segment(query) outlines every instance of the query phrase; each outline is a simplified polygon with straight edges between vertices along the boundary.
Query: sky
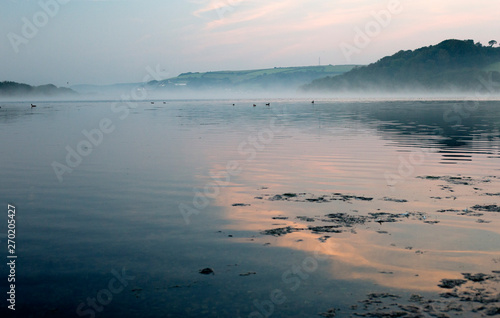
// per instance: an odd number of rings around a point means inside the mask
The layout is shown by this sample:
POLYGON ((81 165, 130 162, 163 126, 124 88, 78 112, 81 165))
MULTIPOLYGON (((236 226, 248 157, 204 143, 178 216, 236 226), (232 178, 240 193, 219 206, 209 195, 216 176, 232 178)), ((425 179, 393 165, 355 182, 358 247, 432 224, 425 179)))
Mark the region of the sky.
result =
POLYGON ((145 80, 170 78, 185 72, 201 72, 223 70, 238 70, 293 66, 356 64, 368 64, 402 49, 407 50, 437 44, 446 39, 471 39, 486 44, 493 39, 500 42, 499 0, 382 0, 122 0, 0 0, 0 81, 8 80, 35 85, 52 83, 58 86, 89 84, 137 83, 145 80))

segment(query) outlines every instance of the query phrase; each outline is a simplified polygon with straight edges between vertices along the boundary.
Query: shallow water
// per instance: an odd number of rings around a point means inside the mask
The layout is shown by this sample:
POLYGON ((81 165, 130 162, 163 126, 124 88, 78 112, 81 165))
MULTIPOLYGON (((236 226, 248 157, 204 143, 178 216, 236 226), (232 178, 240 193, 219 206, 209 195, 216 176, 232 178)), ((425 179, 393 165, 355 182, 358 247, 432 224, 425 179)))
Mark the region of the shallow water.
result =
MULTIPOLYGON (((0 103, 1 167, 0 191, 6 215, 8 203, 16 206, 16 312, 19 317, 91 317, 93 313, 101 317, 315 317, 333 307, 339 316, 349 317, 369 292, 386 292, 406 296, 418 294, 431 298, 444 290, 437 285, 444 278, 462 278, 462 272, 487 274, 500 269, 500 213, 471 209, 476 205, 496 205, 500 196, 500 102, 429 101, 325 100, 314 103, 300 100, 274 100, 268 108, 261 100, 254 109, 251 100, 231 101, 142 101, 129 105, 110 102, 45 102, 32 110, 23 103, 0 103), (339 225, 326 215, 339 212, 360 218, 384 212, 399 216, 391 223, 388 215, 378 215, 361 223, 335 228, 341 233, 314 231, 309 227, 339 225), (122 290, 110 287, 114 270, 129 275, 122 290), (293 231, 281 235, 265 235, 266 230, 290 227, 293 231), (57 176, 53 168, 54 162, 69 167, 57 176), (81 152, 81 161, 66 156, 73 150, 81 152), (199 269, 212 268, 216 275, 201 275, 199 269), (87 302, 94 297, 99 301, 94 308, 87 302), (339 199, 333 193, 358 197, 339 199), (93 132, 94 144, 83 132, 93 132), (282 200, 270 200, 280 194, 282 200)), ((6 219, 0 243, 7 246, 6 219)), ((0 303, 1 312, 9 314, 6 301, 0 303)), ((484 286, 494 291, 499 286, 497 281, 484 286)), ((0 288, 7 291, 7 279, 0 279, 0 288)), ((8 277, 8 267, 2 266, 0 276, 8 277)))

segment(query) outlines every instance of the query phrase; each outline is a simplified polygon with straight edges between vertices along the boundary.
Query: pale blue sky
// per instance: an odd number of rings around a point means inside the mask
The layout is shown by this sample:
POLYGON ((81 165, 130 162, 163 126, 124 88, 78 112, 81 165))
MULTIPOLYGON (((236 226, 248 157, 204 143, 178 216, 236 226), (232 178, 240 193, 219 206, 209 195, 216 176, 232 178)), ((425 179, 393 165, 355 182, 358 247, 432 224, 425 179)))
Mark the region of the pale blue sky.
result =
POLYGON ((454 0, 388 0, 384 1, 366 0, 189 0, 160 1, 156 0, 1 0, 0 5, 0 81, 11 80, 35 85, 53 83, 57 85, 76 84, 105 84, 121 82, 140 82, 148 74, 146 67, 162 69, 161 77, 173 77, 183 72, 264 68, 279 66, 317 65, 319 56, 322 64, 366 64, 402 49, 411 49, 434 44, 448 38, 473 39, 485 44, 492 39, 500 40, 499 0, 478 0, 474 1, 454 0), (368 26, 374 27, 374 34, 368 37, 368 42, 361 45, 355 43, 356 29, 364 30, 368 26), (389 11, 388 23, 377 22, 372 12, 389 11), (391 2, 394 6, 399 3, 398 9, 390 13, 391 2), (355 48, 347 54, 342 50, 348 47, 355 48), (33 24, 36 31, 30 30, 26 22, 33 24), (40 3, 52 4, 44 10, 40 3))

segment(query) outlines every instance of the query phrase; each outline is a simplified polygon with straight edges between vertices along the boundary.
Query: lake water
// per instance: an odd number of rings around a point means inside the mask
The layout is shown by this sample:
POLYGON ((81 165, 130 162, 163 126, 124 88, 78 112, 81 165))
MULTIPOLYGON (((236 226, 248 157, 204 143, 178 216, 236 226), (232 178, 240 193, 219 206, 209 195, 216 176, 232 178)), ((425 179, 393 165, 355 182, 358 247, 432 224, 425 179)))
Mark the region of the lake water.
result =
MULTIPOLYGON (((8 203, 16 207, 16 316, 5 301, 0 301, 1 317, 254 317, 325 317, 342 317, 386 311, 422 312, 425 316, 437 312, 479 317, 498 306, 500 258, 500 209, 500 101, 402 100, 324 100, 313 103, 302 100, 272 100, 269 108, 264 101, 222 101, 143 101, 130 103, 96 102, 45 102, 30 110, 29 103, 0 102, 0 190, 3 208, 0 240, 7 258, 7 217, 8 203), (465 279, 455 290, 438 287, 442 279, 465 279), (474 302, 464 300, 467 290, 483 295, 474 302), (486 274, 469 280, 461 273, 486 274), (207 267, 214 271, 210 275, 198 273, 207 267), (454 296, 442 297, 438 294, 456 291, 454 296)), ((9 292, 7 264, 0 267, 0 289, 9 292)))

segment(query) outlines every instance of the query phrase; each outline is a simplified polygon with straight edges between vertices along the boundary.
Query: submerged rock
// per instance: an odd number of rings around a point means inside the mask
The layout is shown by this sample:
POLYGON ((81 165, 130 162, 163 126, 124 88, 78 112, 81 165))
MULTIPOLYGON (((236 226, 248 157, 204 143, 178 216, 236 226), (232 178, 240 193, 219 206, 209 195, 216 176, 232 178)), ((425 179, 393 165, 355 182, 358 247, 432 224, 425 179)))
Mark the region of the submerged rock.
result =
POLYGON ((250 204, 238 203, 232 204, 233 207, 240 207, 251 206, 250 204))
MULTIPOLYGON (((279 236, 298 231, 309 230, 315 234, 330 233, 341 233, 347 230, 341 228, 352 228, 356 225, 363 225, 369 222, 377 222, 380 224, 398 222, 408 219, 424 221, 424 223, 433 224, 439 223, 441 221, 433 221, 427 220, 427 214, 420 212, 407 212, 398 214, 383 212, 372 212, 367 215, 351 215, 344 213, 333 213, 327 214, 324 218, 303 216, 297 216, 298 219, 305 222, 313 222, 318 221, 332 223, 336 225, 324 226, 310 226, 307 228, 291 228, 290 226, 282 228, 273 229, 262 231, 261 234, 279 236)), ((287 219, 287 217, 277 216, 272 219, 287 219)), ((383 234, 390 234, 386 231, 379 230, 378 233, 383 234)), ((356 234, 356 230, 350 229, 351 233, 356 234)))
POLYGON ((332 213, 325 216, 329 219, 323 221, 333 222, 340 225, 347 227, 351 227, 356 224, 364 224, 365 222, 368 218, 367 216, 361 216, 349 215, 345 213, 332 213))
POLYGON ((473 282, 480 282, 493 278, 493 276, 481 273, 475 274, 466 273, 462 273, 462 274, 464 277, 466 279, 473 282))
POLYGON ((445 181, 452 184, 459 185, 470 185, 475 183, 476 182, 486 182, 488 181, 480 180, 475 180, 470 177, 460 176, 418 176, 417 178, 421 179, 430 180, 440 180, 445 181))
POLYGON ((293 228, 289 226, 288 227, 278 228, 262 231, 261 234, 268 235, 278 236, 285 235, 290 233, 299 231, 301 229, 295 228, 293 228))
POLYGON ((483 224, 491 223, 491 221, 488 221, 483 219, 479 219, 475 222, 478 223, 485 223, 483 224))
POLYGON ((323 317, 331 318, 336 316, 336 309, 334 308, 332 308, 327 311, 327 312, 322 313, 318 314, 323 317))
POLYGON ((276 195, 268 199, 271 201, 276 201, 283 200, 283 197, 280 195, 276 195))
POLYGON ((309 229, 310 230, 314 233, 318 234, 319 233, 341 233, 344 231, 340 230, 336 230, 341 226, 336 225, 334 226, 310 226, 309 229))
POLYGON ((305 216, 297 216, 297 220, 298 219, 302 221, 309 222, 314 222, 315 220, 316 219, 305 216))
POLYGON ((386 298, 396 299, 401 298, 400 296, 388 293, 369 293, 368 296, 369 299, 386 298))
POLYGON ((334 193, 330 195, 325 195, 317 196, 313 194, 307 193, 286 193, 282 194, 277 194, 269 198, 270 201, 283 201, 300 202, 323 203, 333 201, 348 201, 353 200, 370 201, 374 199, 370 197, 359 196, 353 195, 347 195, 340 193, 334 193))
POLYGON ((309 202, 314 202, 318 203, 327 202, 329 201, 327 200, 323 197, 320 197, 316 198, 307 198, 306 201, 309 202))
POLYGON ((424 221, 424 223, 429 224, 437 224, 441 222, 439 221, 433 220, 435 221, 424 221))
POLYGON ((467 282, 466 280, 460 279, 442 279, 441 282, 441 284, 438 284, 439 287, 448 289, 452 289, 458 286, 460 286, 467 282))
POLYGON ((373 312, 368 312, 364 314, 354 314, 357 316, 361 317, 380 318, 392 318, 405 317, 409 317, 407 312, 399 311, 391 311, 385 312, 379 311, 375 311, 373 312))
POLYGON ((412 305, 398 305, 400 309, 401 309, 406 312, 413 313, 420 313, 421 311, 420 307, 419 307, 412 305))
POLYGON ((318 240, 323 243, 326 242, 327 239, 331 237, 332 236, 323 236, 318 239, 318 240))
POLYGON ((416 177, 418 178, 430 180, 438 180, 442 177, 436 176, 424 176, 426 177, 418 176, 420 177, 416 177))
POLYGON ((255 275, 258 273, 254 272, 249 272, 245 273, 239 274, 239 276, 246 276, 255 275))
POLYGON ((457 213, 461 211, 454 209, 443 209, 436 211, 440 213, 451 212, 457 212, 457 213))
POLYGON ((410 297, 409 301, 412 302, 420 302, 424 301, 424 297, 420 295, 416 294, 412 294, 410 297))
POLYGON ((500 315, 500 307, 494 306, 493 307, 489 307, 485 312, 486 315, 491 316, 500 315))
POLYGON ((354 200, 367 201, 372 201, 373 199, 372 197, 368 197, 349 195, 344 195, 340 193, 335 193, 333 196, 333 200, 339 200, 346 201, 354 199, 354 200))
POLYGON ((383 200, 386 201, 394 202, 399 203, 404 203, 409 202, 405 199, 397 199, 386 197, 384 197, 383 200))
POLYGON ((500 212, 500 206, 496 205, 476 205, 470 208, 480 211, 491 212, 500 212))
POLYGON ((215 275, 215 273, 213 269, 211 268, 206 268, 199 270, 199 273, 204 275, 208 275, 212 274, 215 275))
POLYGON ((402 217, 402 216, 398 214, 394 214, 383 212, 378 212, 376 213, 369 213, 370 216, 378 222, 381 223, 386 223, 397 222, 397 219, 402 217))
POLYGON ((458 279, 445 279, 441 280, 440 287, 449 289, 454 288, 453 291, 440 294, 441 299, 434 297, 427 299, 422 296, 413 293, 409 299, 405 299, 398 296, 387 293, 375 293, 369 294, 365 300, 359 301, 364 306, 351 306, 351 310, 355 311, 348 317, 414 317, 450 317, 454 316, 459 317, 474 317, 497 316, 500 314, 500 294, 498 294, 498 284, 500 276, 492 270, 492 275, 482 274, 484 273, 475 274, 465 273, 461 274, 468 280, 458 279))

